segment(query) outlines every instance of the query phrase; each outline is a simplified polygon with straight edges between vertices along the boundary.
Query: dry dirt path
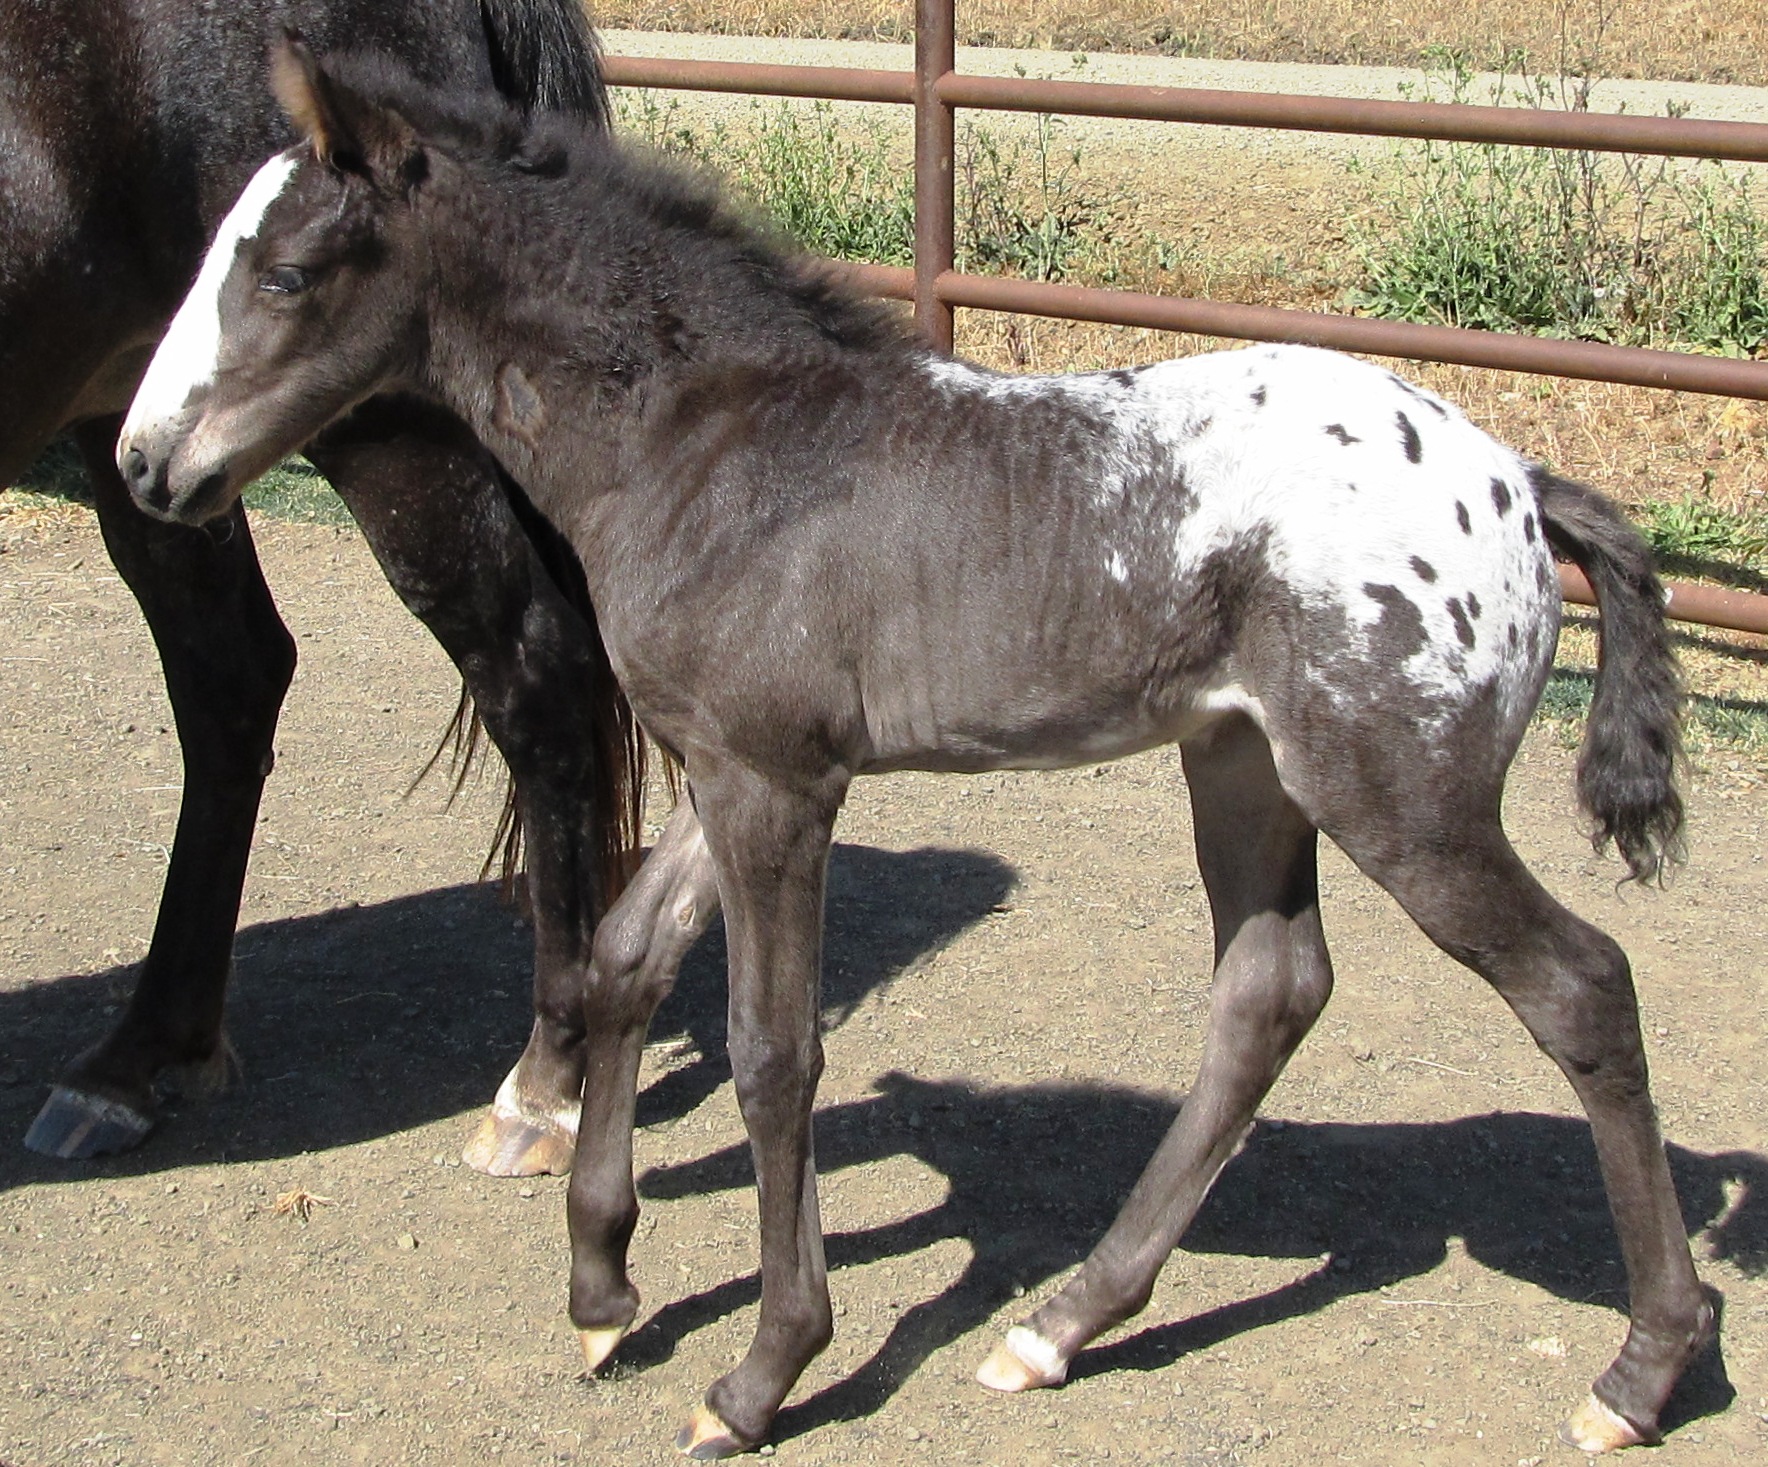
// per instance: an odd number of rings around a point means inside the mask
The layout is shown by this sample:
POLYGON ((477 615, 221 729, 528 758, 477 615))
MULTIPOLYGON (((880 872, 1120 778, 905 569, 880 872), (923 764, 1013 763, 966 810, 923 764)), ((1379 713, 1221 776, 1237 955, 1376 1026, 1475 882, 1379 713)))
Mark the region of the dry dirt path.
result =
MULTIPOLYGON (((647 1209, 634 1252, 646 1309, 610 1380, 578 1381, 564 1304, 563 1183, 491 1183, 452 1160, 525 1032, 526 935, 472 878, 492 820, 489 789, 444 814, 436 787, 403 795, 453 704, 453 679, 425 634, 394 604, 353 533, 275 523, 261 530, 265 561, 302 651, 247 891, 232 1028, 245 1079, 218 1101, 181 1103, 137 1156, 69 1167, 27 1155, 16 1144, 58 1064, 105 1019, 143 952, 174 805, 175 752, 148 638, 90 525, 0 538, 0 1307, 0 1462, 47 1464, 667 1463, 672 1432, 705 1383, 735 1358, 753 1323, 753 1202, 722 1047, 717 942, 695 955, 647 1056, 638 1151, 647 1209), (272 1205, 296 1187, 326 1199, 304 1226, 272 1205)), ((968 1381, 996 1332, 1075 1263, 1104 1224, 1187 1084, 1200 1044, 1209 938, 1175 758, 1163 752, 1096 772, 862 781, 838 832, 828 964, 829 1062, 818 1123, 839 1333, 781 1420, 777 1459, 808 1464, 1569 1462, 1550 1429, 1618 1343, 1620 1277, 1585 1129, 1564 1086, 1490 994, 1423 943, 1381 895, 1329 853, 1324 885, 1341 990, 1136 1325, 1085 1357, 1068 1389, 1027 1399, 994 1399, 968 1381)), ((1672 1159, 1704 1274, 1727 1295, 1725 1351, 1688 1390, 1663 1464, 1768 1461, 1768 1074, 1764 811, 1759 791, 1711 773, 1693 780, 1694 864, 1672 892, 1618 894, 1569 819, 1569 755, 1547 733, 1531 738, 1513 784, 1511 827, 1543 879, 1635 955, 1672 1159)))
MULTIPOLYGON (((1416 68, 1334 66, 964 47, 958 57, 959 70, 982 75, 1037 77, 1137 85, 1296 93, 1384 100, 1433 95, 1430 75, 1416 68)), ((913 69, 913 47, 886 43, 609 30, 602 35, 608 54, 904 71, 913 69)), ((1266 130, 1077 118, 1065 121, 1066 134, 1087 147, 1133 151, 1155 159, 1165 153, 1211 147, 1275 157, 1297 152, 1337 159, 1385 150, 1390 145, 1380 140, 1266 130)), ((1610 79, 1598 83, 1591 97, 1594 110, 1661 115, 1669 104, 1685 107, 1689 116, 1717 120, 1768 122, 1768 89, 1692 83, 1610 79)), ((747 97, 681 93, 701 115, 738 117, 751 105, 747 97)), ((907 126, 908 108, 882 104, 841 104, 845 115, 889 117, 907 126)), ((1009 114, 988 115, 989 126, 1012 126, 1009 114)), ((1472 100, 1481 99, 1492 78, 1477 83, 1472 100)))

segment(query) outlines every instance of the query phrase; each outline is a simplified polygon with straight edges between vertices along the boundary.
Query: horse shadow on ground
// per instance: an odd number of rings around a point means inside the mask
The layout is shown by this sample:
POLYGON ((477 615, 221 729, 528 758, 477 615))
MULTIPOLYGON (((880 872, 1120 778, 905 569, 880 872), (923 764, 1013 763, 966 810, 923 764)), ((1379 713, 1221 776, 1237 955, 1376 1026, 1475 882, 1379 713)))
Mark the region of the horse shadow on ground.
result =
MULTIPOLYGON (((1136 1326, 1077 1357, 1070 1378, 1120 1370, 1153 1371, 1251 1330, 1412 1279, 1440 1265, 1453 1237, 1481 1264, 1570 1300, 1625 1309, 1625 1279, 1587 1124, 1582 1119, 1527 1113, 1493 1114, 1434 1124, 1261 1124, 1219 1180, 1181 1246, 1185 1252, 1324 1261, 1303 1276, 1269 1292, 1173 1322, 1136 1326)), ((906 1309, 861 1368, 781 1414, 776 1440, 871 1415, 937 1350, 982 1327, 1016 1292, 1031 1292, 1077 1265, 1100 1237, 1178 1109, 1177 1100, 1112 1086, 1059 1084, 990 1089, 890 1074, 880 1078, 876 1096, 823 1109, 816 1117, 816 1151, 823 1173, 899 1155, 914 1157, 948 1179, 947 1200, 904 1220, 827 1239, 832 1288, 840 1296, 840 1271, 958 1239, 970 1245, 973 1260, 945 1290, 906 1309)), ((1669 1153, 1686 1225, 1707 1258, 1727 1258, 1752 1275, 1768 1267, 1768 1157, 1742 1151, 1708 1155, 1672 1145, 1669 1153)), ((753 1273, 660 1308, 621 1347, 627 1368, 642 1369, 668 1358, 685 1335, 759 1298, 753 1273)), ((655 1201, 753 1185, 746 1146, 643 1175, 640 1195, 655 1201)), ((1665 1414, 1666 1428, 1722 1410, 1735 1396, 1717 1348, 1692 1366, 1665 1414)))
MULTIPOLYGON (((134 1175, 194 1164, 277 1158, 381 1137, 485 1106, 528 1036, 532 935, 488 886, 463 886, 253 926, 238 935, 227 1027, 243 1076, 225 1093, 198 1101, 170 1097, 157 1131, 133 1154, 87 1162, 59 1162, 32 1155, 18 1144, 59 1068, 110 1024, 135 982, 133 966, 73 975, 0 992, 0 1138, 0 1190, 24 1184, 134 1175)), ((1004 900, 1016 881, 1010 865, 985 852, 929 848, 899 853, 841 843, 831 857, 825 958, 826 1012, 837 1024, 866 996, 916 968, 1004 900)), ((680 982, 652 1024, 651 1040, 685 1040, 693 1061, 669 1071, 640 1095, 640 1120, 647 1124, 687 1113, 729 1076, 725 1047, 725 950, 721 925, 715 925, 684 963, 680 982)))

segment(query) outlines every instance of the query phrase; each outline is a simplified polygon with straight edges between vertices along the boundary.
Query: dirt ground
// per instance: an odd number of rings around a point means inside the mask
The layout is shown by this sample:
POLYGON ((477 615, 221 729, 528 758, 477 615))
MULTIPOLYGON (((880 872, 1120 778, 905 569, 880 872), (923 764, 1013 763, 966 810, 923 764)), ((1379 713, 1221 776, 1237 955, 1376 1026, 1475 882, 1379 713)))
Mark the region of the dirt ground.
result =
MULTIPOLYGON (((474 877, 493 818, 489 784, 444 813, 439 783, 404 794, 451 710, 455 685, 441 656, 391 599, 353 532, 264 524, 262 551, 301 651, 246 897, 230 1026, 243 1077, 218 1100, 178 1102, 134 1157, 54 1164, 17 1146, 57 1067, 113 1013, 144 950, 176 802, 177 755, 148 639, 86 516, 69 510, 0 543, 0 1462, 46 1464, 663 1463, 685 1411, 748 1339, 756 1297, 753 1196, 722 1044, 720 945, 708 939, 657 1024, 641 1097, 640 1325, 608 1379, 582 1381, 564 1305, 563 1182, 491 1182, 457 1165, 458 1150, 525 1034, 526 933, 474 877), (274 1208, 294 1188, 317 1198, 307 1223, 274 1208)), ((1002 1400, 969 1382, 992 1340, 1085 1254, 1179 1102, 1196 1062, 1206 1005, 1209 934, 1175 754, 1161 752, 1097 771, 862 781, 837 834, 827 966, 828 1059, 817 1128, 838 1334, 780 1419, 774 1457, 803 1464, 1375 1462, 1531 1464, 1571 1458, 1551 1432, 1619 1343, 1622 1278, 1585 1128, 1564 1085, 1490 993, 1424 943, 1384 897, 1329 851, 1324 898, 1341 988, 1137 1322, 1083 1357, 1065 1390, 1002 1400)), ((1691 867, 1667 894, 1615 891, 1616 865, 1593 861, 1572 820, 1569 754, 1548 729, 1531 738, 1512 783, 1511 828, 1548 885, 1619 937, 1635 959, 1671 1156, 1703 1275, 1727 1297, 1724 1343, 1678 1398, 1663 1463, 1735 1463, 1768 1455, 1768 1072, 1764 798, 1748 770, 1695 771, 1691 867)))
MULTIPOLYGON (((260 547, 301 652, 246 892, 230 1026, 242 1074, 221 1098, 177 1101, 141 1153, 95 1164, 51 1164, 16 1145, 59 1067, 115 1012, 145 948, 176 807, 178 759, 150 642, 87 517, 69 510, 30 527, 0 517, 0 1318, 0 1464, 665 1463, 685 1412, 748 1341, 756 1298, 753 1192, 722 1044, 722 946, 709 936, 656 1024, 641 1096, 640 1324, 607 1379, 582 1381, 566 1315, 563 1181, 491 1182, 458 1166, 459 1149, 526 1034, 527 933, 476 878, 500 792, 488 781, 445 811, 440 780, 406 794, 455 703, 452 670, 386 590, 353 532, 261 524, 260 547), (316 1199, 306 1223, 275 1208, 294 1190, 316 1199)), ((1083 1357, 1063 1391, 1002 1400, 970 1382, 992 1341, 1085 1256, 1182 1098, 1201 1046, 1211 939, 1175 753, 1158 753, 1093 772, 867 780, 851 798, 832 865, 825 1075, 817 1134, 838 1333, 782 1414, 770 1456, 803 1464, 1458 1463, 1524 1467, 1576 1458, 1551 1433, 1620 1342, 1623 1283, 1587 1133, 1565 1086, 1495 998, 1421 939, 1389 901, 1329 851, 1323 881, 1340 992, 1209 1201, 1142 1318, 1083 1357)), ((1724 1343, 1677 1398, 1664 1463, 1768 1460, 1768 930, 1761 761, 1710 755, 1692 777, 1692 863, 1669 893, 1616 893, 1617 864, 1592 860, 1572 812, 1569 752, 1550 728, 1531 737, 1512 783, 1511 828, 1542 879, 1634 955, 1672 1162, 1703 1275, 1726 1295, 1724 1343)), ((1342 169, 1236 137, 1193 169, 1145 170, 1140 195, 1201 240, 1279 241, 1303 273, 1342 241, 1342 169), (1195 183, 1250 152, 1258 181, 1223 200, 1195 183)), ((1664 463, 1674 493, 1718 462, 1704 405, 1619 411, 1606 388, 1537 396, 1487 373, 1469 406, 1571 470, 1624 493, 1620 463, 1664 463)), ((1140 337, 998 322, 972 349, 1022 367, 1155 354, 1140 337)), ((1758 699, 1765 658, 1701 649, 1705 688, 1758 699)), ((1768 424, 1755 418, 1723 440, 1722 466, 1763 461, 1768 424)))

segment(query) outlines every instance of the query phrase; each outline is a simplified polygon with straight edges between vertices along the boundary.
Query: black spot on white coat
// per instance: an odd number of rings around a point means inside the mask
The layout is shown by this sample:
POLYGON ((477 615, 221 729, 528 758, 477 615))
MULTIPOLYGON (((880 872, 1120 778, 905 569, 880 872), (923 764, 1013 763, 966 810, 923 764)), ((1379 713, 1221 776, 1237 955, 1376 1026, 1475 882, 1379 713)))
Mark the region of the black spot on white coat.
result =
POLYGON ((1422 454, 1422 442, 1414 425, 1404 411, 1398 411, 1396 415, 1396 422, 1401 434, 1403 450, 1408 461, 1415 464, 1421 462, 1422 454))

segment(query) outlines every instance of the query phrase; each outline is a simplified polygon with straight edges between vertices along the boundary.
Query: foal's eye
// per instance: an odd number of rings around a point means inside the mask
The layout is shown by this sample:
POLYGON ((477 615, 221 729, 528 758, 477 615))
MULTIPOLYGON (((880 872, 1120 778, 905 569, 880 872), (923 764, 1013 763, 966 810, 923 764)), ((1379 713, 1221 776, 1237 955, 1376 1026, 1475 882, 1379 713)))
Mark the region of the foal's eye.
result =
POLYGON ((267 293, 289 295, 297 294, 307 289, 310 283, 310 278, 306 271, 294 266, 280 265, 272 268, 263 275, 259 283, 259 289, 267 293))

